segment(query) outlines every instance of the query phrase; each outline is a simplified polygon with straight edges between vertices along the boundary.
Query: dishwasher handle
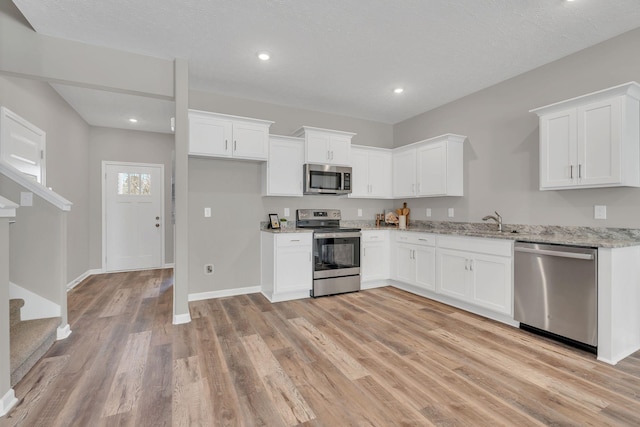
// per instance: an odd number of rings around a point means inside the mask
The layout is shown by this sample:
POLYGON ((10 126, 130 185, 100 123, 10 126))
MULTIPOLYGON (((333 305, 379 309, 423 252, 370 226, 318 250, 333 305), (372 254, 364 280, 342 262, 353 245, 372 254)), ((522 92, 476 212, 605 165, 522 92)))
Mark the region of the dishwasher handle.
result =
POLYGON ((538 249, 522 247, 515 247, 514 250, 516 252, 531 253, 532 254, 552 256, 558 257, 578 259, 587 260, 594 260, 594 255, 590 253, 578 253, 550 250, 538 249))

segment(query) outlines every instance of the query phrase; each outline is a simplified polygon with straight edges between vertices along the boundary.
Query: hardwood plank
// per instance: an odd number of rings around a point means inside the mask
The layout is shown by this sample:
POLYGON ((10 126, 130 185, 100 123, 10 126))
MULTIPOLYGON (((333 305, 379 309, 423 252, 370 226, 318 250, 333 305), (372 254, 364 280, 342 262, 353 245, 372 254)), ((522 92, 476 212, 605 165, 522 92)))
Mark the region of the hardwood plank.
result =
POLYGON ((315 415, 312 410, 274 357, 266 343, 257 335, 246 336, 241 338, 248 355, 260 377, 275 407, 287 425, 293 426, 314 419, 315 415))
POLYGON ((161 426, 178 425, 237 426, 440 425, 444 426, 491 425, 640 425, 640 351, 613 367, 597 361, 592 354, 390 287, 315 299, 307 299, 271 304, 260 293, 190 303, 192 323, 172 326, 172 269, 160 270, 94 275, 68 293, 69 317, 73 335, 56 343, 15 388, 19 403, 9 415, 0 419, 0 426, 161 426))
POLYGON ((128 339, 117 370, 103 410, 103 417, 108 417, 114 415, 130 412, 136 407, 142 391, 142 380, 145 368, 151 335, 151 331, 146 331, 139 333, 131 334, 128 339))

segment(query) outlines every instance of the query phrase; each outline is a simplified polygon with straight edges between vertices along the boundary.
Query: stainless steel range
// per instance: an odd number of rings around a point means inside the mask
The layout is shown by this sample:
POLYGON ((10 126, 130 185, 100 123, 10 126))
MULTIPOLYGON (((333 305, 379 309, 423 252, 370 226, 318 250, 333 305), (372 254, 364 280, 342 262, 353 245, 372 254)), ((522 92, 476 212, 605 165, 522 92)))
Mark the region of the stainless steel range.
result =
POLYGON ((314 263, 312 297, 360 291, 360 228, 342 228, 340 224, 341 214, 340 210, 328 209, 301 209, 296 211, 296 227, 314 229, 313 240, 314 263))

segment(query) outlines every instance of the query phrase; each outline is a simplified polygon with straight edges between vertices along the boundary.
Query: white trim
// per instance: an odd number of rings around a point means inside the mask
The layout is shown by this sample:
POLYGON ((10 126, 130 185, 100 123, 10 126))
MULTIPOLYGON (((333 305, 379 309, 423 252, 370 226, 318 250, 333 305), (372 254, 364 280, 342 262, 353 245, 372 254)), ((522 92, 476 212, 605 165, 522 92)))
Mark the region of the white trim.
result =
POLYGON ((173 320, 173 325, 176 325, 183 324, 191 322, 191 320, 190 313, 187 313, 183 314, 178 314, 174 315, 173 320))
POLYGON ((10 299, 22 299, 26 302, 20 311, 21 320, 28 320, 55 317, 61 317, 61 306, 37 294, 14 283, 9 282, 9 293, 10 299))
POLYGON ((163 268, 167 269, 165 268, 175 268, 175 264, 173 263, 165 263, 163 267, 163 268))
POLYGON ((15 396, 14 390, 11 387, 4 395, 0 401, 0 417, 1 417, 9 413, 10 410, 18 403, 18 399, 15 396))
MULTIPOLYGON (((36 126, 6 107, 2 106, 0 109, 0 139, 4 140, 4 138, 10 139, 11 137, 7 121, 10 120, 28 129, 40 138, 39 143, 42 145, 38 148, 41 150, 40 173, 40 184, 46 187, 46 132, 36 126)), ((0 156, 0 160, 4 157, 0 156)))
POLYGON ((79 276, 75 279, 67 284, 66 288, 67 292, 68 292, 74 288, 78 285, 84 280, 90 276, 94 275, 101 274, 103 273, 102 269, 91 269, 86 271, 79 276))
POLYGON ((73 203, 41 184, 29 179, 20 171, 11 165, 1 160, 0 161, 0 173, 17 183, 17 184, 34 193, 39 197, 63 211, 70 211, 73 203))
POLYGON ((256 293, 261 293, 261 286, 251 286, 253 287, 248 287, 229 289, 217 291, 212 291, 200 293, 193 293, 188 295, 188 301, 197 301, 202 300, 219 298, 242 295, 256 293))
POLYGON ((72 332, 69 324, 67 324, 63 326, 59 326, 57 329, 57 336, 56 340, 61 340, 66 338, 71 335, 72 332))
POLYGON ((0 197, 0 217, 16 217, 16 209, 19 208, 19 205, 1 196, 0 197))
POLYGON ((438 302, 484 317, 518 328, 521 324, 514 320, 512 316, 507 315, 500 313, 462 301, 440 294, 408 284, 393 280, 391 282, 391 286, 438 302))
MULTIPOLYGON (((165 203, 166 191, 164 183, 165 181, 165 175, 164 164, 143 163, 131 162, 107 161, 102 161, 101 175, 102 203, 102 271, 111 273, 117 271, 107 271, 106 256, 107 258, 106 236, 107 232, 106 227, 106 190, 105 186, 106 174, 106 167, 109 165, 119 166, 144 167, 159 167, 161 175, 161 197, 160 199, 161 205, 160 209, 163 220, 161 230, 161 258, 159 267, 146 268, 151 269, 163 268, 165 264, 165 225, 168 218, 164 218, 165 214, 165 203)), ((145 270, 143 269, 133 269, 136 270, 145 270)))

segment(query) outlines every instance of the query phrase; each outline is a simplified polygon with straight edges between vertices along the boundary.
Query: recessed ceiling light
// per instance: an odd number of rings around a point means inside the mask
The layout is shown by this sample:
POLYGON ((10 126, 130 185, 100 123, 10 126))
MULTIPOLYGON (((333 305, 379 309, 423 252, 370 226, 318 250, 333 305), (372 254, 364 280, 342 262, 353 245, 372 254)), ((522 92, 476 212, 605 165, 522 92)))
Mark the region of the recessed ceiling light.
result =
POLYGON ((393 93, 400 94, 404 92, 404 89, 400 87, 393 89, 393 93))
POLYGON ((135 118, 129 118, 129 122, 133 123, 137 123, 139 121, 135 118))
POLYGON ((266 61, 270 59, 270 54, 266 52, 261 52, 258 54, 258 58, 263 61, 266 61))

